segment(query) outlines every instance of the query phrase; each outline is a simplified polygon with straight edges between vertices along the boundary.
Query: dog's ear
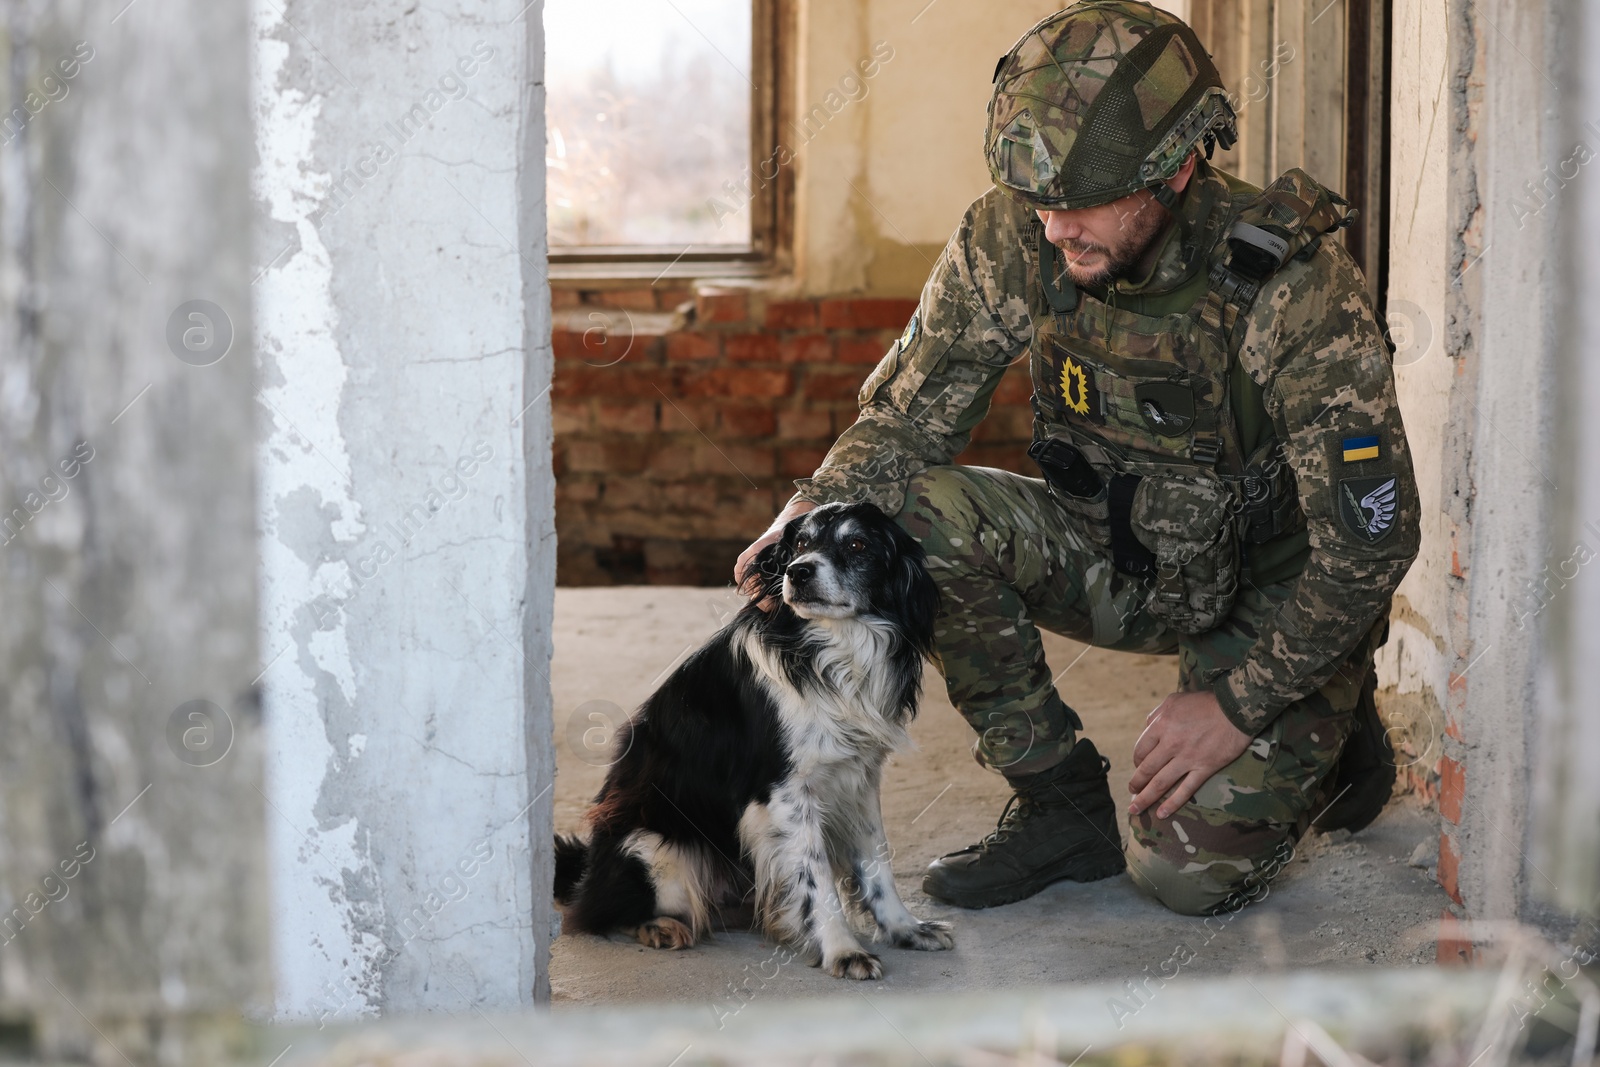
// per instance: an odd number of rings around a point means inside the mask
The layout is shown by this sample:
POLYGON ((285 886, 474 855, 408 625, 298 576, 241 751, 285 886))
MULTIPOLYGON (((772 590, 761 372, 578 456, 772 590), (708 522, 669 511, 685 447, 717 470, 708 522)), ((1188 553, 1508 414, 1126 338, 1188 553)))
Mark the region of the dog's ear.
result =
POLYGON ((753 562, 754 571, 759 577, 761 594, 755 599, 781 598, 785 571, 793 558, 794 545, 803 514, 787 523, 780 539, 768 545, 758 553, 753 562))
POLYGON ((888 525, 895 548, 896 557, 892 565, 888 591, 893 611, 914 646, 925 656, 932 655, 935 623, 941 607, 939 591, 926 566, 924 550, 919 542, 890 520, 888 525))

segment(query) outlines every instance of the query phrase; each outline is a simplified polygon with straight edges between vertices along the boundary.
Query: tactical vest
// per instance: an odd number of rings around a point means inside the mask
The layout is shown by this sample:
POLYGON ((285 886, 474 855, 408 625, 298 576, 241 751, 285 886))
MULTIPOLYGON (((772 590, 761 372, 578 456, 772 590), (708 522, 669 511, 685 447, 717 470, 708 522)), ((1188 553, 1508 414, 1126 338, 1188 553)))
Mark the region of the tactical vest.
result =
POLYGON ((1233 179, 1204 183, 1195 193, 1220 202, 1199 205, 1199 232, 1179 235, 1210 254, 1175 291, 1151 297, 1096 293, 1061 283, 1060 253, 1038 228, 1040 262, 1030 308, 1035 334, 1030 359, 1033 379, 1034 439, 1029 453, 1040 466, 1053 495, 1112 556, 1119 570, 1150 585, 1147 609, 1180 633, 1199 633, 1214 628, 1231 610, 1240 571, 1240 542, 1261 544, 1304 527, 1292 471, 1273 435, 1247 455, 1240 421, 1269 426, 1260 390, 1235 358, 1244 336, 1242 320, 1264 283, 1290 258, 1314 254, 1321 236, 1354 221, 1347 202, 1295 168, 1262 191, 1233 179))

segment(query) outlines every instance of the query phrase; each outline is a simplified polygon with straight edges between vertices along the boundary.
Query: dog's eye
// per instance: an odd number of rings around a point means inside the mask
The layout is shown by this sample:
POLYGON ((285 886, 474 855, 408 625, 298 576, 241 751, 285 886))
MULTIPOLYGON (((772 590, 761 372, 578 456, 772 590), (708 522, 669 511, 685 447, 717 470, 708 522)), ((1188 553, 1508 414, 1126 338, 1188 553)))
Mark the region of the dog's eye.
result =
POLYGON ((810 539, 804 536, 800 536, 795 540, 794 548, 797 553, 807 551, 810 546, 810 539))
POLYGON ((861 537, 854 537, 845 543, 849 551, 858 553, 866 550, 867 546, 867 542, 861 537))

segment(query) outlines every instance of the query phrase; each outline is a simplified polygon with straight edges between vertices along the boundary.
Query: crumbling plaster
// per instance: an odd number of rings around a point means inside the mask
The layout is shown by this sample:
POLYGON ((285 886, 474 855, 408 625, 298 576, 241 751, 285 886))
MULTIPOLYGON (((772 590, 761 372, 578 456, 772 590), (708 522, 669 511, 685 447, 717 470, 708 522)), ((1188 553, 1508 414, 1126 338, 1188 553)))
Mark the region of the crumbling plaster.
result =
POLYGON ((554 548, 550 528, 548 292, 545 287, 540 7, 505 3, 490 18, 379 1, 347 11, 301 3, 256 5, 255 98, 259 159, 254 182, 264 266, 255 286, 263 432, 259 450, 264 646, 277 1015, 310 1022, 392 1011, 508 1009, 530 1005, 543 991, 552 916, 548 899, 549 756, 548 627, 554 548))

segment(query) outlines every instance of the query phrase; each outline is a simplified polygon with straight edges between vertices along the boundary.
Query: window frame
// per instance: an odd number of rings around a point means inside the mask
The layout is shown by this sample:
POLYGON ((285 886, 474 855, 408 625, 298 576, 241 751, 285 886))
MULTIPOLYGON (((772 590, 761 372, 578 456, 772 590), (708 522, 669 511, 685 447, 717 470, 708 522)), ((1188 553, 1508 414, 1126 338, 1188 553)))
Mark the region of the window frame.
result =
POLYGON ((617 279, 652 279, 652 284, 669 279, 758 276, 787 271, 792 264, 794 174, 792 164, 779 167, 773 180, 760 181, 763 164, 770 170, 782 143, 779 134, 790 109, 795 21, 793 0, 752 0, 751 110, 751 139, 748 172, 752 184, 750 244, 745 247, 678 251, 658 246, 599 245, 547 247, 551 282, 617 279))

